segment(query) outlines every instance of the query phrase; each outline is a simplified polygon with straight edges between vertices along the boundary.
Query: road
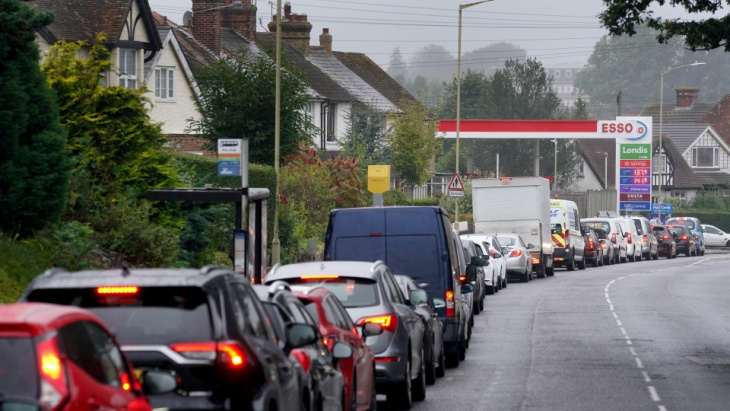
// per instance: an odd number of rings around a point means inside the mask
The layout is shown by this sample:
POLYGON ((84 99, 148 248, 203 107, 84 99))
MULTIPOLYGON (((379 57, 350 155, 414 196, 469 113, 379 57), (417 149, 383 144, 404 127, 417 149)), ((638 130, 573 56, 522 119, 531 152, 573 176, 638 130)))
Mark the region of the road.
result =
POLYGON ((465 362, 428 388, 426 402, 414 404, 414 410, 661 410, 717 410, 730 409, 730 254, 712 251, 701 257, 680 257, 672 260, 644 261, 569 272, 559 269, 555 276, 526 283, 512 283, 496 295, 487 297, 484 312, 475 318, 476 324, 465 362))

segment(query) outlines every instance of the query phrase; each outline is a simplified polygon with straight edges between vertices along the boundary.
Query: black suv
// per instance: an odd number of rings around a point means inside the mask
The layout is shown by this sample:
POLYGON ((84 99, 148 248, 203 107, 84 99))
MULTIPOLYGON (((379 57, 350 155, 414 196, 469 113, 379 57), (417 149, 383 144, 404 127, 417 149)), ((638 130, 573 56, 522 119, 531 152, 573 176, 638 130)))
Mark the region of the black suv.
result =
MULTIPOLYGON (((73 272, 51 269, 36 277, 24 293, 20 300, 79 306, 92 311, 115 333, 124 351, 138 372, 149 370, 166 370, 177 378, 178 386, 173 393, 149 396, 153 408, 259 410, 282 409, 301 404, 296 368, 276 343, 275 333, 256 294, 245 278, 226 268, 210 266, 199 269, 120 269, 73 272)), ((313 334, 306 336, 291 335, 289 340, 302 345, 312 343, 313 334)))

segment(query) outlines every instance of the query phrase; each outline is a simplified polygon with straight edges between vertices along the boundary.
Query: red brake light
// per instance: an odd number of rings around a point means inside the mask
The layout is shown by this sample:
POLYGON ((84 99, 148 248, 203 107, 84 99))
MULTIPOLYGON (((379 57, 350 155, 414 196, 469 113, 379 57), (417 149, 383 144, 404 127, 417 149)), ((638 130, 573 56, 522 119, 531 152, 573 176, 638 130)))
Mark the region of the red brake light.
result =
POLYGON ((363 325, 367 323, 373 323, 381 325, 384 331, 395 332, 397 325, 397 316, 391 314, 387 314, 387 315, 367 317, 363 318, 358 321, 358 325, 363 325))
POLYGON ((453 291, 448 290, 445 292, 446 304, 446 316, 449 317, 454 317, 455 315, 455 306, 454 295, 453 291))
POLYGON ((649 235, 645 234, 643 236, 643 243, 648 243, 648 236, 649 235))
POLYGON ((667 234, 665 234, 661 237, 664 239, 669 239, 669 235, 667 234))
POLYGON ((195 343, 177 343, 170 346, 173 350, 190 359, 215 360, 216 358, 222 362, 230 365, 234 367, 238 367, 245 364, 245 357, 240 347, 234 342, 197 342, 195 343))
POLYGON ((54 336, 38 343, 37 350, 37 357, 38 365, 41 377, 41 394, 39 400, 44 409, 54 411, 60 409, 68 398, 69 390, 67 385, 65 369, 58 350, 56 337, 54 336))
POLYGON ((538 266, 540 263, 540 258, 536 257, 532 257, 531 260, 533 266, 538 266))
POLYGON ((616 244, 616 233, 612 233, 611 240, 612 243, 615 244, 616 244))
POLYGON ((301 366, 305 373, 309 373, 311 366, 311 361, 309 355, 304 351, 300 349, 292 349, 291 354, 297 361, 301 366))
POLYGON ((104 295, 123 295, 138 294, 139 288, 135 286, 106 286, 104 287, 98 287, 96 290, 97 294, 104 295))
POLYGON ((399 361, 399 357, 375 357, 374 360, 376 362, 397 362, 399 361))
POLYGON ((466 282, 466 276, 464 275, 460 275, 459 278, 460 283, 465 284, 466 282))
POLYGON ((514 249, 516 250, 512 250, 510 254, 510 257, 518 257, 522 255, 522 250, 518 249, 514 249))
POLYGON ((300 276, 301 281, 302 280, 321 280, 334 279, 338 279, 340 275, 328 274, 314 274, 312 275, 304 275, 300 276))
POLYGON ((627 236, 628 244, 631 244, 632 242, 632 235, 631 233, 627 233, 627 236))
POLYGON ((679 239, 683 240, 687 240, 688 238, 688 236, 686 235, 684 235, 679 239))
POLYGON ((124 372, 120 374, 120 380, 123 390, 127 391, 131 391, 132 387, 132 385, 129 376, 126 372, 124 372))

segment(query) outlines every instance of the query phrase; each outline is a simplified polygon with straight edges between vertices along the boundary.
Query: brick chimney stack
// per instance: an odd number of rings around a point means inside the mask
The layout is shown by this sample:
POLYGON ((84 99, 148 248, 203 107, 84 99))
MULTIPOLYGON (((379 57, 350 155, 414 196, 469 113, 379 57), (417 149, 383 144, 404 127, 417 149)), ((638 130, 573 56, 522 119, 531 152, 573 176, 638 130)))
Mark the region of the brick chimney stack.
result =
POLYGON ((685 107, 687 108, 692 107, 693 104, 698 101, 699 88, 693 87, 681 87, 675 89, 677 98, 677 107, 685 107))
MULTIPOLYGON (((256 19, 257 7, 251 3, 251 0, 242 0, 241 4, 233 5, 221 9, 221 23, 222 27, 231 28, 240 33, 250 41, 254 41, 256 26, 256 19)), ((233 0, 224 0, 225 5, 232 4, 233 0)))
POLYGON ((212 51, 216 56, 220 54, 221 50, 220 41, 221 9, 217 9, 223 4, 218 0, 193 0, 192 5, 193 19, 192 30, 194 38, 203 45, 212 51))
POLYGON ((323 28, 323 31, 321 35, 320 33, 319 40, 320 45, 325 51, 329 52, 332 52, 332 39, 333 39, 331 34, 329 34, 329 28, 323 28))
MULTIPOLYGON (((291 3, 287 1, 284 7, 284 13, 282 21, 280 22, 281 32, 281 41, 293 47, 304 55, 309 55, 310 37, 312 26, 307 20, 307 14, 296 14, 291 12, 291 3)), ((268 23, 269 32, 276 33, 276 15, 274 15, 271 22, 268 23)))

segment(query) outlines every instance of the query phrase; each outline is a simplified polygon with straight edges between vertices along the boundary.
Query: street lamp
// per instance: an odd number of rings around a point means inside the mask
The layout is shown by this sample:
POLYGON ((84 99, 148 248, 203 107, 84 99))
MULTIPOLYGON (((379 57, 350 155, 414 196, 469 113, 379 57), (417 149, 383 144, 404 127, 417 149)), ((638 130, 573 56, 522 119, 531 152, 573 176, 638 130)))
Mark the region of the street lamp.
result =
POLYGON ((279 218, 280 196, 279 192, 280 174, 279 166, 280 148, 280 121, 281 67, 281 0, 277 0, 275 55, 275 128, 275 148, 274 153, 275 157, 274 162, 276 178, 275 197, 275 208, 272 241, 272 253, 271 262, 272 266, 280 262, 280 242, 278 234, 279 230, 279 218))
MULTIPOLYGON (((459 174, 459 159, 460 149, 459 145, 460 137, 460 99, 461 91, 460 93, 461 83, 461 49, 462 15, 462 10, 484 3, 489 2, 494 0, 484 0, 480 1, 459 5, 458 23, 457 70, 457 86, 456 109, 456 173, 459 174)), ((455 222, 458 222, 458 197, 455 201, 455 222)))
MULTIPOLYGON (((663 101, 664 79, 664 75, 676 70, 687 67, 704 65, 706 62, 697 62, 696 62, 679 66, 669 68, 661 72, 660 77, 660 105, 659 128, 659 141, 658 156, 660 163, 662 158, 661 155, 663 148, 663 101)), ((658 219, 661 223, 661 205, 663 201, 662 198, 663 168, 666 162, 659 165, 658 198, 658 219)))
POLYGON ((607 168, 608 160, 607 162, 608 156, 608 152, 597 152, 595 153, 604 157, 604 190, 607 190, 608 185, 608 179, 607 168))
POLYGON ((550 140, 555 143, 554 158, 554 165, 553 186, 554 192, 557 188, 557 158, 558 144, 558 140, 557 138, 550 140))

